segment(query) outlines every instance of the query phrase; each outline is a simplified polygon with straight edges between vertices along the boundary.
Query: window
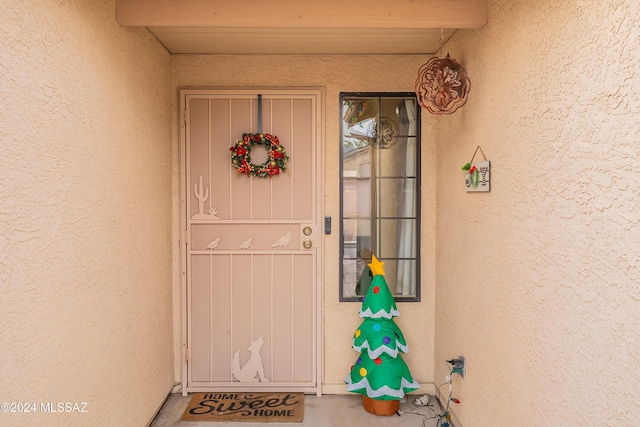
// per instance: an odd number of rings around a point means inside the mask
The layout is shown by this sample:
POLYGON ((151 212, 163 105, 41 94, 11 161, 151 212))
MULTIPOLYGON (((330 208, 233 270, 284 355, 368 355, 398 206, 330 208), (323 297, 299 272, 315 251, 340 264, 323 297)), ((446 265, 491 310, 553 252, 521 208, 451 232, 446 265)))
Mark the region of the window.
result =
POLYGON ((342 93, 340 97, 341 113, 341 221, 340 226, 341 242, 340 253, 341 265, 340 301, 360 301, 367 291, 372 278, 367 264, 371 262, 371 254, 384 261, 385 277, 393 296, 399 301, 420 301, 419 277, 420 265, 419 246, 420 224, 420 111, 414 93, 342 93))

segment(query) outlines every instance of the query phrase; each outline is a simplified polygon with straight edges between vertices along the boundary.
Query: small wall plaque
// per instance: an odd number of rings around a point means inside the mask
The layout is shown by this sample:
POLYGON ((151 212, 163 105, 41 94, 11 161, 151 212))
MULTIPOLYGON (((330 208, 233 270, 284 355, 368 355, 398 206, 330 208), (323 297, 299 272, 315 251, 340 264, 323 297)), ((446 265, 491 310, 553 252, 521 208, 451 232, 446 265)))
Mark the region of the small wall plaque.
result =
POLYGON ((462 168, 465 172, 465 187, 467 192, 489 192, 491 189, 491 184, 490 180, 491 176, 491 166, 490 161, 487 160, 480 146, 478 146, 470 162, 468 163, 462 168), (485 161, 475 162, 474 164, 474 159, 479 149, 485 161))

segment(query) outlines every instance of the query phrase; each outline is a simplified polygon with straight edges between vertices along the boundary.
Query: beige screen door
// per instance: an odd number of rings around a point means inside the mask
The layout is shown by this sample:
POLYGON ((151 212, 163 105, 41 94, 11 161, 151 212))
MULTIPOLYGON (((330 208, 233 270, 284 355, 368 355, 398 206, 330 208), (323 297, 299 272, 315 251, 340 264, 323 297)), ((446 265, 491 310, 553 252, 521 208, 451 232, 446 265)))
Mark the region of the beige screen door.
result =
MULTIPOLYGON (((298 391, 319 394, 320 362, 319 260, 322 228, 320 224, 322 195, 319 151, 321 122, 321 90, 181 90, 182 137, 183 277, 183 370, 184 392, 209 391, 298 391), (231 150, 245 133, 260 134, 276 137, 288 159, 285 170, 271 177, 253 177, 237 171, 232 163, 231 150)), ((263 144, 253 145, 249 163, 259 167, 266 162, 270 149, 263 144)))

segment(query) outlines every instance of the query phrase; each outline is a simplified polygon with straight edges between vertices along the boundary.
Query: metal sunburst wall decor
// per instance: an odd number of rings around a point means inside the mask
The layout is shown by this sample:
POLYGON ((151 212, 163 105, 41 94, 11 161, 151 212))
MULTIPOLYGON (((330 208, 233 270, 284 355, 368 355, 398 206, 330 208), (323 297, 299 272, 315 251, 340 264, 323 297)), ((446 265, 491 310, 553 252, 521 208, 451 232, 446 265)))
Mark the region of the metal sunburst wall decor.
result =
POLYGON ((452 114, 466 103, 470 87, 471 82, 464 67, 448 55, 445 57, 435 57, 431 59, 425 64, 420 67, 415 85, 415 90, 419 104, 433 114, 438 115, 452 114))

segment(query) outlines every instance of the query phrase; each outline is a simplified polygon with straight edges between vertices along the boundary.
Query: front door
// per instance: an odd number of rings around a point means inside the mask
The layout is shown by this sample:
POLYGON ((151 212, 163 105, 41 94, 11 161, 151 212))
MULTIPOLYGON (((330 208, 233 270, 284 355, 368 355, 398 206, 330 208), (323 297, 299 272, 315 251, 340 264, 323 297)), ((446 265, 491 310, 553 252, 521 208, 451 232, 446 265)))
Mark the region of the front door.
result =
POLYGON ((183 278, 184 393, 199 391, 298 391, 320 393, 320 297, 319 292, 322 196, 320 175, 321 107, 322 90, 309 90, 181 90, 180 95, 183 118, 182 146, 183 278), (236 164, 232 163, 232 152, 244 156, 243 134, 252 134, 264 143, 253 145, 248 157, 242 157, 257 169, 267 162, 270 150, 264 141, 278 141, 281 149, 276 157, 281 168, 270 169, 266 177, 256 177, 236 155, 236 164))

